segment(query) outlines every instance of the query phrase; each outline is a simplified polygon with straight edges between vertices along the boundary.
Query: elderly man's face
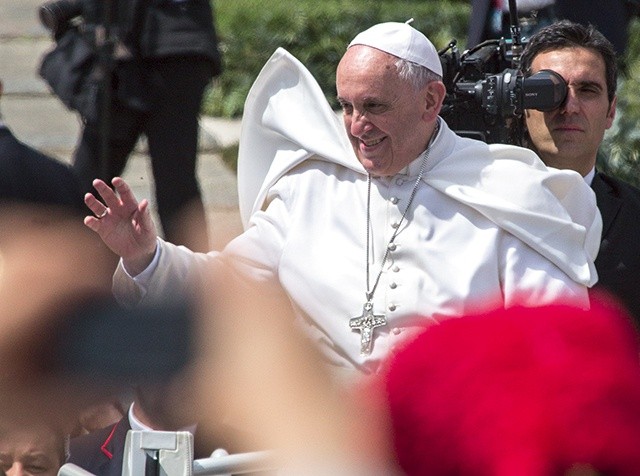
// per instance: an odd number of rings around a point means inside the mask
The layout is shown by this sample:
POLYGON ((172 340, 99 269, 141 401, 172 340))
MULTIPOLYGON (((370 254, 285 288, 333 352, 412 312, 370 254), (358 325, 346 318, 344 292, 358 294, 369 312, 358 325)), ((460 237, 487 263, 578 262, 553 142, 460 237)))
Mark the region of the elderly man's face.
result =
POLYGON ((0 437, 0 467, 7 476, 26 476, 30 475, 49 476, 55 476, 62 465, 64 456, 60 452, 60 443, 52 430, 47 427, 35 427, 31 428, 14 429, 7 431, 2 430, 0 437))
POLYGON ((597 152, 604 135, 605 130, 611 127, 615 114, 615 100, 610 104, 607 95, 604 60, 599 54, 588 48, 574 47, 540 53, 532 61, 531 68, 533 73, 546 69, 550 69, 560 74, 568 84, 568 92, 566 101, 562 106, 552 111, 544 112, 533 110, 526 111, 526 125, 533 145, 545 164, 556 168, 575 170, 585 176, 595 165, 597 152))
POLYGON ((416 91, 411 84, 399 77, 395 66, 396 57, 370 47, 357 45, 348 49, 338 66, 336 80, 337 95, 343 109, 345 126, 352 145, 360 162, 369 173, 379 176, 388 176, 396 174, 404 168, 426 148, 429 138, 429 132, 433 126, 440 106, 437 97, 435 101, 439 104, 433 104, 433 95, 429 93, 430 85, 425 86, 421 91, 416 91))

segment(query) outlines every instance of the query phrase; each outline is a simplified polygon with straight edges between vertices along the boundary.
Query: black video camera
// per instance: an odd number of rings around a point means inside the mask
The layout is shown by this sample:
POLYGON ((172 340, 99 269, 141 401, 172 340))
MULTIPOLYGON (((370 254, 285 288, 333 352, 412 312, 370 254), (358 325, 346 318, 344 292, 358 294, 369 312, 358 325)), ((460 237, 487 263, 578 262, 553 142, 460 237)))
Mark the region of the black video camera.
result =
POLYGON ((56 38, 60 37, 67 29, 70 25, 73 19, 83 15, 83 5, 82 0, 54 0, 43 4, 39 7, 39 17, 42 24, 51 31, 56 38))
MULTIPOLYGON (((501 143, 523 145, 524 133, 521 117, 525 109, 549 111, 558 107, 564 102, 567 92, 567 84, 560 75, 550 70, 542 70, 528 77, 524 76, 518 68, 522 43, 520 39, 516 15, 511 15, 513 39, 509 40, 504 39, 488 40, 460 54, 454 39, 439 53, 443 69, 443 79, 447 92, 442 109, 440 114, 452 130, 462 136, 481 140, 487 143, 501 143)), ((515 2, 510 2, 510 9, 515 13, 515 2)))
POLYGON ((441 113, 450 128, 462 136, 475 138, 488 143, 504 143, 522 145, 523 137, 520 121, 514 120, 521 116, 526 108, 548 111, 559 107, 565 100, 567 88, 564 79, 552 70, 542 70, 533 75, 526 77, 516 68, 511 59, 511 51, 507 40, 488 40, 460 56, 453 40, 440 55, 443 66, 443 78, 447 91, 441 113))

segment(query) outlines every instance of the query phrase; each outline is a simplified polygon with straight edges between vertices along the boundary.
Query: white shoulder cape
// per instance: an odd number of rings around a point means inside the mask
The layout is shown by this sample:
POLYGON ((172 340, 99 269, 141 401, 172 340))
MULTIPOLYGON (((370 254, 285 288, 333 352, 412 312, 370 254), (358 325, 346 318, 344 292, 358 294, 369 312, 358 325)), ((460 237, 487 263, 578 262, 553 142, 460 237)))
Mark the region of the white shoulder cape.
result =
MULTIPOLYGON (((461 139, 425 174, 424 181, 441 192, 476 210, 550 260, 576 282, 589 286, 595 284, 597 276, 593 263, 599 248, 602 224, 593 193, 580 175, 572 171, 547 168, 535 154, 527 149, 501 144, 487 145, 481 142, 461 139)), ((268 190, 282 176, 298 164, 312 156, 342 165, 362 174, 366 173, 354 154, 343 125, 328 103, 315 79, 300 62, 284 49, 278 48, 263 68, 249 92, 244 109, 238 157, 238 187, 240 212, 243 226, 247 227, 250 217, 263 206, 268 190)), ((452 134, 444 123, 443 132, 452 134)))

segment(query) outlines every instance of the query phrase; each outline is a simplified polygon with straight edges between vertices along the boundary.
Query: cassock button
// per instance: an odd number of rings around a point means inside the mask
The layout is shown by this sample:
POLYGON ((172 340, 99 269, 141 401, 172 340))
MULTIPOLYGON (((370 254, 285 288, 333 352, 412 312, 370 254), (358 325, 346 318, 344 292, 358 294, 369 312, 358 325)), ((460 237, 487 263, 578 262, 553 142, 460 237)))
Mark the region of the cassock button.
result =
POLYGON ((398 197, 391 197, 390 199, 391 203, 395 205, 395 203, 396 205, 399 201, 398 197))
POLYGON ((396 184, 399 186, 403 185, 405 182, 405 180, 401 178, 397 178, 399 179, 396 179, 396 184))
POLYGON ((391 225, 392 228, 397 229, 399 227, 400 223, 398 222, 393 222, 391 225))
POLYGON ((391 303, 388 307, 388 310, 392 312, 396 310, 396 305, 392 304, 391 303))
POLYGON ((393 243, 390 243, 388 246, 389 251, 395 251, 397 249, 397 245, 393 243))
POLYGON ((399 266, 395 265, 392 267, 392 271, 395 272, 399 272, 400 270, 399 266))
POLYGON ((392 333, 395 335, 399 335, 402 331, 400 328, 396 327, 392 329, 392 333))
POLYGON ((389 285, 391 289, 396 289, 397 287, 397 283, 393 282, 391 283, 389 284, 391 285, 389 285))

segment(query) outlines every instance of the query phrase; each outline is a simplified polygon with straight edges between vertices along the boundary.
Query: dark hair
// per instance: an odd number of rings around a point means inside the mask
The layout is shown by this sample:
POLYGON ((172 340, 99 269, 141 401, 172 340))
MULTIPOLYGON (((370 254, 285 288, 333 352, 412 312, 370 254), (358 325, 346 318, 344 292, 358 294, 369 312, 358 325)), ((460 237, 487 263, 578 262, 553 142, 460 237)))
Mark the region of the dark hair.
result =
POLYGON ((575 47, 591 49, 602 57, 605 65, 605 75, 609 102, 613 101, 616 92, 618 71, 616 53, 610 41, 592 25, 587 26, 567 20, 561 20, 543 28, 531 36, 522 54, 520 68, 527 77, 531 74, 531 64, 537 55, 547 51, 575 47))

